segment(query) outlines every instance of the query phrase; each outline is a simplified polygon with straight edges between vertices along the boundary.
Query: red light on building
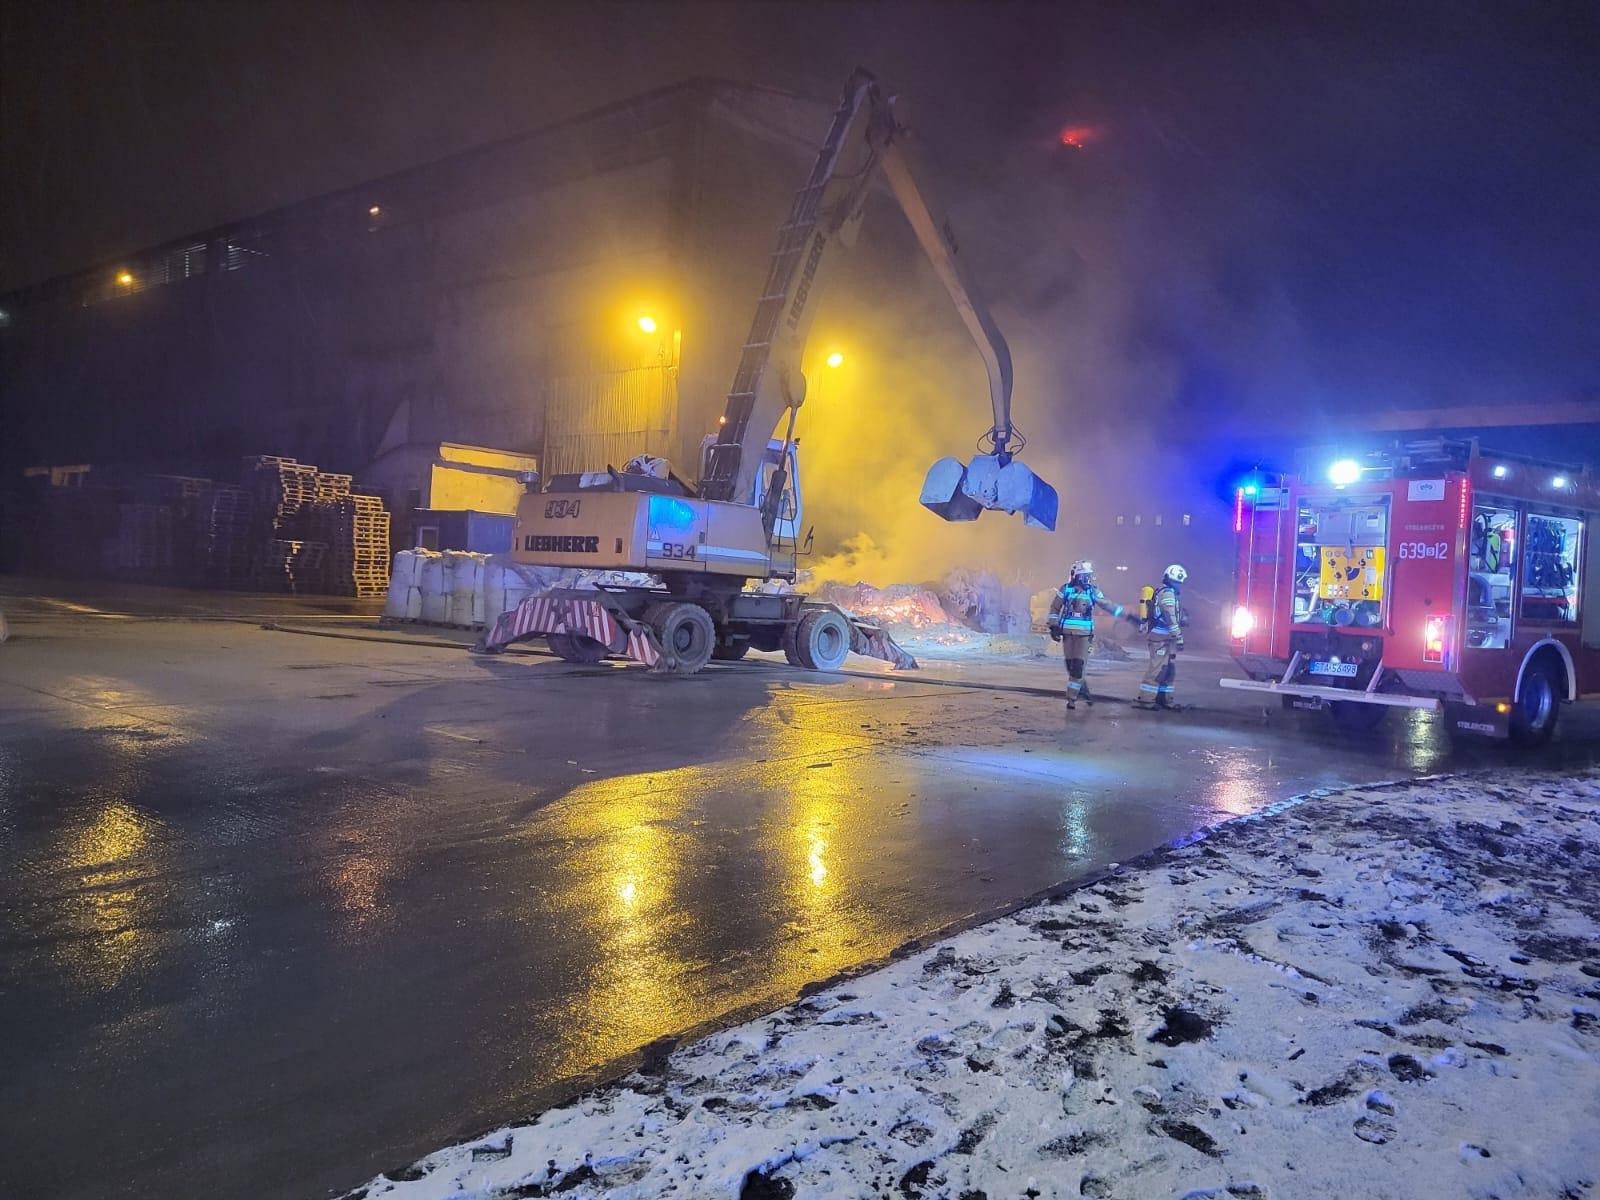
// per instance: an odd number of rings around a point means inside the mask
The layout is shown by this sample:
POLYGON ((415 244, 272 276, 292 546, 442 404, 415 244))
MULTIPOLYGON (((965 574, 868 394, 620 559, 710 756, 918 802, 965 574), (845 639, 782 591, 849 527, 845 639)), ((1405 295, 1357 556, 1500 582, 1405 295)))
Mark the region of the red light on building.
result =
POLYGON ((1081 150, 1098 141, 1104 136, 1104 127, 1095 125, 1076 125, 1063 128, 1059 135, 1060 145, 1081 150))

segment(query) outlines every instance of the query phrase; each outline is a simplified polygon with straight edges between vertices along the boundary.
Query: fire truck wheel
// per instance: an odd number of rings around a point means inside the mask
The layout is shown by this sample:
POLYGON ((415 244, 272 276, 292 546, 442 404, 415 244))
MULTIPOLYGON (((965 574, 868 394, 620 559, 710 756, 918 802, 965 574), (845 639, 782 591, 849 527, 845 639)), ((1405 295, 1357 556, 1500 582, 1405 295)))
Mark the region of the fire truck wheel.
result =
POLYGON ((551 651, 566 662, 594 664, 604 660, 607 653, 605 646, 597 640, 586 636, 573 634, 551 634, 547 638, 551 651))
POLYGON ((1559 714, 1562 680, 1548 663, 1536 662, 1527 670, 1511 714, 1510 738, 1519 745, 1534 746, 1547 742, 1553 734, 1559 714))
POLYGON ((719 640, 712 653, 712 659, 716 661, 737 661, 745 657, 751 646, 751 640, 746 637, 740 637, 729 640, 719 640))
POLYGON ((1336 724, 1343 730, 1350 732, 1363 732, 1373 730, 1382 724, 1388 713, 1387 707, 1381 705, 1356 702, 1332 701, 1331 706, 1331 714, 1336 724))
POLYGON ((842 667, 850 648, 850 626, 842 615, 829 609, 818 609, 804 615, 795 627, 794 646, 801 665, 812 670, 835 671, 842 667))
POLYGON ((686 602, 664 602, 652 606, 646 613, 646 620, 653 628, 671 669, 677 674, 692 674, 698 672, 710 661, 716 642, 715 628, 710 614, 697 605, 686 602))

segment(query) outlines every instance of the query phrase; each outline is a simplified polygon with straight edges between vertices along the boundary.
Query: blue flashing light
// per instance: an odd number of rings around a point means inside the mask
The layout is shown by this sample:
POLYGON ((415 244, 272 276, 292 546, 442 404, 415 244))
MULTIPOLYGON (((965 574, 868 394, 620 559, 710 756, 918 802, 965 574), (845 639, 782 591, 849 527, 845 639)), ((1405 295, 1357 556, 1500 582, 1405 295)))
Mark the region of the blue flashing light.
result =
POLYGON ((1254 483, 1247 483, 1242 486, 1243 494, 1247 496, 1256 496, 1259 492, 1259 486, 1254 483))
POLYGON ((671 536, 675 534, 686 534, 696 526, 697 514, 693 505, 684 500, 664 495, 652 495, 649 500, 648 519, 652 536, 671 536))
POLYGON ((1360 480, 1362 470, 1359 462, 1353 459, 1341 459, 1332 463, 1328 470, 1328 479, 1336 486, 1342 487, 1355 483, 1360 480))

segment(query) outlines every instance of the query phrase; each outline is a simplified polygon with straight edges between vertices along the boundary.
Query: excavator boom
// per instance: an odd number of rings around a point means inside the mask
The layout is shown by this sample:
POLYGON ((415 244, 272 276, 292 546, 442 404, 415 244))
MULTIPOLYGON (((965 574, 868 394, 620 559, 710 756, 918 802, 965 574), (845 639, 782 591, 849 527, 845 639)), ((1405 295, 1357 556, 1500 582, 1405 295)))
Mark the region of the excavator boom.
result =
POLYGON ((1056 491, 1013 458, 1023 443, 1011 421, 1012 365, 1006 341, 968 279, 949 223, 937 215, 917 181, 907 144, 909 130, 896 119, 894 98, 885 96, 872 74, 859 68, 849 80, 806 184, 800 189, 782 226, 717 436, 709 452, 699 494, 709 499, 733 501, 752 495, 770 437, 786 410, 792 416, 804 399, 805 381, 799 367, 833 243, 853 243, 871 186, 881 171, 985 361, 994 421, 982 440, 987 447, 968 468, 955 459, 941 459, 929 473, 921 498, 926 507, 948 520, 972 520, 985 508, 1021 513, 1030 525, 1054 529, 1057 504, 1056 491))

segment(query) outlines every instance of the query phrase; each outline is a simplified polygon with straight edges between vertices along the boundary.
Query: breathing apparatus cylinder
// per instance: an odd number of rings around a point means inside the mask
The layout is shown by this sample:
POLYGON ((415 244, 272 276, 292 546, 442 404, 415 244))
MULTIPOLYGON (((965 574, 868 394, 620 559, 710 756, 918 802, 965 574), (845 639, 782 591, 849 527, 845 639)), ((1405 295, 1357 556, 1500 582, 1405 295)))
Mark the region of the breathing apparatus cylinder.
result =
POLYGON ((1138 611, 1139 615, 1139 627, 1142 632, 1148 632, 1156 619, 1155 602, 1155 587, 1147 585, 1141 588, 1138 611))

